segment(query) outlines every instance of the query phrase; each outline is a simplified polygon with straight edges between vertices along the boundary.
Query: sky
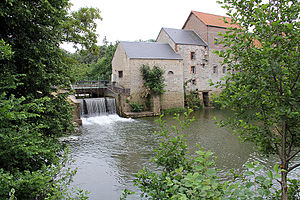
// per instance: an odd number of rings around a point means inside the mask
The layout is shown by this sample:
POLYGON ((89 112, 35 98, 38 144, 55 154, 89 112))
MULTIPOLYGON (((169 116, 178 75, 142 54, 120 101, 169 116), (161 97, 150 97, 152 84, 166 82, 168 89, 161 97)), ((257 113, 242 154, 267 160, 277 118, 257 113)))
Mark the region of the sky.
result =
MULTIPOLYGON (((98 8, 101 12, 102 21, 97 21, 98 44, 101 45, 105 35, 109 42, 122 41, 131 41, 155 39, 158 35, 161 28, 164 27, 181 29, 192 10, 195 11, 203 12, 225 16, 227 12, 214 0, 153 0, 149 1, 141 0, 71 0, 72 6, 71 10, 77 10, 81 7, 93 7, 98 8)), ((71 45, 64 45, 61 47, 67 50, 73 52, 71 45)))

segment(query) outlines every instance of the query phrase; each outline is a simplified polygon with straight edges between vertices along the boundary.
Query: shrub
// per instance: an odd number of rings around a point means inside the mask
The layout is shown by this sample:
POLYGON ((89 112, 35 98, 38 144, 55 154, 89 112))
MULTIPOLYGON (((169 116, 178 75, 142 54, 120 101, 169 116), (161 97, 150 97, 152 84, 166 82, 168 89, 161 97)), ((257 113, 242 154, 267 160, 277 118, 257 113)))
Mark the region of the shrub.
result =
POLYGON ((141 104, 139 104, 135 102, 131 102, 130 105, 132 113, 133 112, 140 112, 144 111, 144 106, 141 104))
POLYGON ((191 91, 190 94, 186 94, 185 97, 186 105, 187 107, 195 110, 196 109, 198 109, 204 105, 201 106, 201 102, 197 92, 195 91, 191 91))

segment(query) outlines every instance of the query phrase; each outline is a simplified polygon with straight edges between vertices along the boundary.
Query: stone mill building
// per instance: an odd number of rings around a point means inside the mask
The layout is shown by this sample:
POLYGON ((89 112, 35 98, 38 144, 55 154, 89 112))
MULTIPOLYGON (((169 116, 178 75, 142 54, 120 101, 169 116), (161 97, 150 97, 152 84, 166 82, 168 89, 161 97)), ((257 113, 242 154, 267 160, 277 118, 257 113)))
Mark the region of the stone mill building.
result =
MULTIPOLYGON (((112 82, 116 85, 130 91, 128 95, 124 97, 121 103, 122 110, 125 112, 130 110, 127 102, 134 102, 143 103, 144 99, 140 96, 143 91, 143 81, 140 69, 142 65, 157 66, 163 69, 166 87, 165 88, 166 92, 158 99, 153 99, 154 104, 158 104, 161 109, 167 109, 177 107, 184 107, 184 90, 187 94, 192 91, 197 92, 201 100, 202 99, 205 106, 210 106, 209 100, 212 93, 220 93, 217 89, 209 85, 210 79, 214 82, 225 76, 227 72, 226 66, 221 66, 219 62, 221 61, 219 57, 212 52, 218 48, 218 50, 225 48, 217 43, 219 32, 224 33, 228 27, 233 26, 223 22, 223 16, 214 15, 200 12, 192 11, 181 29, 167 28, 162 28, 159 33, 155 42, 120 42, 114 55, 112 62, 112 82)), ((230 22, 230 17, 225 19, 230 22)))

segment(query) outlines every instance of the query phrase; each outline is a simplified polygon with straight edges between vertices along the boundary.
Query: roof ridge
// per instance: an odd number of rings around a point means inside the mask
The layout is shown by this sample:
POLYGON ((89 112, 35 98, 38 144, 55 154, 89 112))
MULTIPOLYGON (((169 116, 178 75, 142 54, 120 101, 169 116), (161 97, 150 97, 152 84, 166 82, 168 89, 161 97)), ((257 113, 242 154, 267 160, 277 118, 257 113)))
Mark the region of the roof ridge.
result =
POLYGON ((166 42, 155 42, 157 41, 153 42, 149 42, 137 41, 118 41, 121 43, 130 43, 134 44, 132 43, 141 44, 147 44, 162 45, 170 45, 166 42))
POLYGON ((221 17, 230 18, 232 17, 220 15, 210 13, 202 12, 193 10, 190 12, 195 12, 205 14, 217 16, 221 17))

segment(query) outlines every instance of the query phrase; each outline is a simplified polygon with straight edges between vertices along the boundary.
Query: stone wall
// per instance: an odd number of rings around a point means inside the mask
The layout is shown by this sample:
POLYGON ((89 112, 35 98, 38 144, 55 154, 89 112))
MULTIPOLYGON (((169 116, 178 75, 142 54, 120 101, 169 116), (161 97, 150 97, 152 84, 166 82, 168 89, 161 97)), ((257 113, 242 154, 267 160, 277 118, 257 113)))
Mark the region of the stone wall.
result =
MULTIPOLYGON (((209 80, 212 80, 213 83, 218 81, 227 74, 227 68, 225 65, 225 73, 223 73, 223 66, 219 63, 223 60, 212 52, 216 50, 220 50, 225 48, 219 44, 215 44, 215 39, 221 37, 217 35, 220 33, 218 32, 225 33, 227 29, 226 28, 209 26, 205 24, 197 17, 193 14, 191 14, 185 24, 183 29, 188 30, 194 30, 208 45, 208 61, 202 70, 201 68, 197 77, 200 81, 197 81, 197 87, 193 86, 190 87, 191 90, 196 89, 200 91, 209 91, 209 96, 212 93, 219 93, 221 89, 217 89, 214 87, 209 85, 209 80), (216 66, 216 71, 214 71, 214 66, 216 66)), ((184 53, 180 52, 181 56, 182 54, 184 53)), ((187 76, 188 78, 191 76, 187 76)))
POLYGON ((73 95, 69 95, 67 99, 70 103, 72 107, 72 112, 73 120, 72 118, 73 123, 75 123, 80 126, 82 125, 82 122, 80 114, 80 102, 78 101, 77 100, 75 96, 73 95))
POLYGON ((141 74, 140 69, 142 65, 149 65, 150 67, 157 66, 161 68, 165 71, 164 75, 165 81, 166 86, 165 87, 166 92, 161 96, 161 109, 167 109, 175 107, 183 107, 184 105, 183 77, 182 60, 162 60, 140 59, 131 59, 129 64, 131 68, 131 72, 130 101, 142 103, 145 101, 141 96, 145 89, 143 85, 144 81, 141 74))
POLYGON ((208 27, 197 17, 193 14, 191 14, 186 22, 186 23, 183 28, 183 29, 188 30, 192 30, 196 32, 207 44, 208 42, 208 27))
POLYGON ((201 90, 206 90, 209 84, 208 83, 208 75, 207 71, 208 63, 207 57, 208 53, 208 49, 204 46, 188 45, 178 45, 178 51, 183 58, 183 65, 184 81, 187 85, 186 86, 186 90, 188 91, 201 90), (195 52, 195 59, 191 59, 191 52, 195 52), (192 67, 194 67, 194 72, 192 71, 192 67))
POLYGON ((162 28, 156 40, 156 42, 163 43, 168 43, 175 52, 177 52, 177 48, 176 45, 170 38, 162 28))
POLYGON ((122 44, 119 44, 115 52, 112 62, 112 77, 113 75, 115 77, 115 81, 120 85, 121 85, 125 88, 130 88, 130 76, 131 76, 130 72, 129 59, 126 54, 124 50, 121 45, 122 44), (122 71, 123 75, 123 77, 119 77, 119 71, 122 71))

